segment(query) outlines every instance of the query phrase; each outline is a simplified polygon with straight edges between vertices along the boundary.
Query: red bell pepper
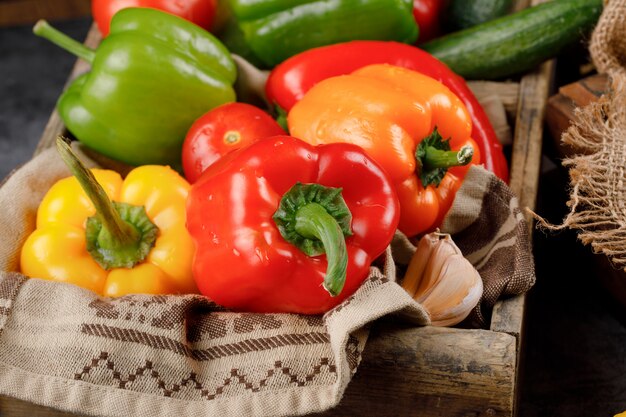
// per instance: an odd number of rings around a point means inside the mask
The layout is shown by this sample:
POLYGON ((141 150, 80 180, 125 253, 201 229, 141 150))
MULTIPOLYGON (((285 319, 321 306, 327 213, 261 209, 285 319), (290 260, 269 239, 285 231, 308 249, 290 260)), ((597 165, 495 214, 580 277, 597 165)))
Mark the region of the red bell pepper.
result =
POLYGON ((413 14, 419 28, 419 33, 418 44, 433 39, 439 35, 440 31, 440 16, 445 7, 445 0, 413 0, 413 14))
POLYGON ((111 19, 116 12, 124 8, 135 7, 145 7, 152 8, 167 12, 181 17, 196 24, 201 27, 208 30, 210 29, 216 13, 217 5, 217 0, 187 0, 183 1, 177 0, 92 0, 92 14, 103 37, 107 36, 109 32, 109 28, 111 19))
POLYGON ((266 96, 270 103, 288 111, 300 100, 309 89, 322 80, 335 76, 348 74, 364 66, 383 63, 408 68, 438 80, 451 90, 465 105, 472 120, 472 138, 478 145, 485 168, 493 172, 504 181, 508 181, 508 168, 501 146, 486 114, 462 77, 451 71, 445 64, 426 52, 416 47, 395 42, 375 41, 353 41, 344 43, 315 48, 292 57, 277 66, 270 74, 266 84, 266 96))
POLYGON ((399 220, 399 203, 387 174, 359 147, 348 144, 332 144, 315 147, 291 136, 276 136, 256 142, 249 146, 230 153, 209 167, 191 189, 187 201, 187 227, 197 247, 193 268, 194 277, 201 292, 223 306, 239 310, 261 312, 288 312, 308 314, 322 313, 337 305, 357 290, 368 274, 371 262, 383 252, 392 239, 399 220))

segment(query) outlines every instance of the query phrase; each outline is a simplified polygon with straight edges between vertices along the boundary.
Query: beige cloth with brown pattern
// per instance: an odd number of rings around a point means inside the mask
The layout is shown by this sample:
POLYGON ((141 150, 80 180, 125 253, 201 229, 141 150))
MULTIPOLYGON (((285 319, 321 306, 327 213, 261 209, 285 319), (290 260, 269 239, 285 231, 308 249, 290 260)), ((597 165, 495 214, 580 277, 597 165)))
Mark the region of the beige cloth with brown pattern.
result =
MULTIPOLYGON (((31 402, 85 415, 118 416, 253 416, 302 414, 324 411, 338 404, 348 383, 357 369, 368 335, 367 325, 386 314, 399 313, 417 325, 428 325, 428 313, 410 298, 396 282, 396 263, 407 262, 415 248, 401 235, 394 245, 395 263, 389 249, 357 292, 342 304, 323 316, 237 313, 226 311, 202 296, 158 296, 136 295, 108 300, 76 286, 26 278, 17 272, 0 272, 0 393, 31 402)), ((526 225, 514 198, 504 184, 481 168, 472 168, 443 227, 454 232, 456 241, 478 268, 485 282, 485 296, 472 321, 483 324, 497 298, 526 291, 534 282, 534 269, 526 225)), ((48 150, 15 172, 0 189, 0 230, 4 239, 0 251, 0 271, 18 271, 20 245, 34 228, 36 210, 41 199, 52 183, 68 174, 54 150, 48 150)))
POLYGON ((571 211, 560 226, 549 225, 541 219, 539 225, 552 230, 567 228, 577 230, 579 239, 585 244, 590 244, 594 251, 608 256, 616 266, 626 270, 626 162, 626 0, 610 0, 605 7, 592 36, 590 50, 595 66, 599 72, 608 74, 611 84, 610 94, 604 96, 598 101, 576 111, 576 117, 571 126, 560 139, 579 154, 564 161, 563 165, 569 168, 571 193, 568 205, 571 211))

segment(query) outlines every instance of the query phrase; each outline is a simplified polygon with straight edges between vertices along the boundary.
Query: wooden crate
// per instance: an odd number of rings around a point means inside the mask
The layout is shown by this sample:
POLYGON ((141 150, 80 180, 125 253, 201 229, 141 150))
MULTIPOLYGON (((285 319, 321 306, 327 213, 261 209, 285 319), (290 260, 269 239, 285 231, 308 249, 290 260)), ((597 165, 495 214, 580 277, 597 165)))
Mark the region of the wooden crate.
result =
MULTIPOLYGON (((497 302, 488 330, 426 327, 407 327, 386 319, 374 324, 360 365, 339 406, 319 416, 346 416, 361 415, 392 416, 514 416, 516 412, 520 357, 523 336, 525 295, 497 302)), ((522 207, 535 208, 541 157, 543 118, 554 66, 551 60, 522 77, 519 84, 505 84, 510 97, 517 97, 513 147, 510 168, 510 186, 519 199, 522 207)), ((70 416, 70 414, 6 397, 0 397, 0 415, 7 417, 29 415, 52 417, 70 416)), ((66 132, 63 124, 55 110, 47 125, 35 154, 52 145, 57 135, 66 132)), ((87 37, 86 44, 95 48, 101 38, 94 26, 87 37)), ((78 61, 69 80, 88 69, 87 63, 78 61)), ((528 6, 528 1, 517 1, 517 8, 528 6)), ((487 88, 498 88, 499 83, 488 83, 487 88)))
POLYGON ((39 19, 44 19, 53 20, 77 18, 90 16, 91 10, 91 2, 88 0, 0 0, 0 26, 9 26, 31 24, 35 23, 39 19))

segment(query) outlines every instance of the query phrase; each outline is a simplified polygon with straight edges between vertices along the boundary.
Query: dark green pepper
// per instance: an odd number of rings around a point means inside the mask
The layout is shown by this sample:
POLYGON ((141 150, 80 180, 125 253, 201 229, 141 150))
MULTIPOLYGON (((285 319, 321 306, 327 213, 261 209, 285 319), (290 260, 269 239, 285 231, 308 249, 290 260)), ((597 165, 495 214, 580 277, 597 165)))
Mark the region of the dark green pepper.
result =
POLYGON ((112 20, 110 34, 102 41, 97 50, 92 50, 57 31, 42 21, 35 26, 34 32, 91 63, 91 71, 78 77, 58 100, 57 109, 68 130, 79 140, 89 147, 109 157, 132 165, 155 164, 167 164, 179 167, 182 145, 187 131, 196 119, 212 108, 224 103, 234 101, 236 97, 232 86, 236 78, 236 67, 227 49, 213 36, 199 27, 183 19, 157 10, 145 8, 128 8, 117 13, 112 20))
POLYGON ((261 62, 266 66, 271 67, 296 54, 315 47, 360 39, 369 40, 385 40, 412 43, 417 39, 418 29, 412 13, 413 1, 407 0, 229 0, 231 21, 222 38, 231 51, 239 54, 254 62, 261 62))

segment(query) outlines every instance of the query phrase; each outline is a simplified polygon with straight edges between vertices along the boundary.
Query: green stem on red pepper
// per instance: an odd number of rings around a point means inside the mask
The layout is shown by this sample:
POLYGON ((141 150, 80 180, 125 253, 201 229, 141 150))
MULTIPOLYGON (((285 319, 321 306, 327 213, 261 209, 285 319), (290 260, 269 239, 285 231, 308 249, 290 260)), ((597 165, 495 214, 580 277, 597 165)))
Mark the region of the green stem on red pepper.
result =
POLYGON ((466 165, 472 161, 473 153, 473 149, 470 145, 462 147, 459 151, 451 151, 449 140, 443 140, 436 127, 432 134, 420 142, 415 153, 419 171, 419 177, 424 187, 431 185, 438 186, 447 172, 448 168, 466 165))
POLYGON ((39 20, 33 28, 33 33, 50 41, 65 50, 77 56, 90 63, 92 63, 95 56, 95 51, 81 43, 73 39, 49 25, 46 20, 39 20))
POLYGON ((317 184, 306 184, 296 183, 282 198, 279 206, 273 218, 283 238, 297 247, 309 256, 316 256, 326 253, 328 265, 323 285, 332 297, 340 294, 345 282, 348 258, 345 237, 352 234, 350 227, 352 216, 342 196, 340 188, 327 187, 317 184))
POLYGON ((87 250, 95 261, 105 270, 122 267, 130 268, 144 260, 154 245, 158 234, 158 228, 149 218, 143 206, 134 206, 129 204, 112 202, 91 171, 87 169, 77 156, 73 152, 68 142, 59 136, 56 142, 58 151, 68 168, 77 180, 96 209, 96 215, 88 218, 85 231, 87 250))

